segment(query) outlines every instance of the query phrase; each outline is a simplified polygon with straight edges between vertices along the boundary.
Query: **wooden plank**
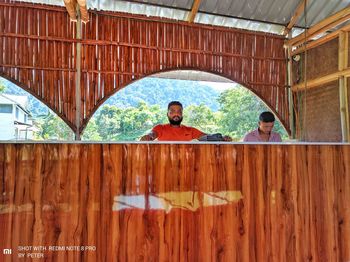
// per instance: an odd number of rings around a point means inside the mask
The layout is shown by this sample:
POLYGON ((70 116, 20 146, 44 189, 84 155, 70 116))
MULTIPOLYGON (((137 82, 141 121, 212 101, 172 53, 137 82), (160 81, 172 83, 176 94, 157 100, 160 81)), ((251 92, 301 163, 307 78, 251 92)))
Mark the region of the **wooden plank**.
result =
POLYGON ((296 43, 299 43, 303 41, 307 40, 314 35, 322 33, 340 23, 340 21, 344 22, 345 21, 349 19, 350 19, 350 7, 346 7, 340 11, 316 24, 306 31, 306 40, 305 37, 305 33, 301 33, 301 34, 287 41, 286 40, 286 45, 296 45, 296 43))
POLYGON ((71 21, 75 21, 76 23, 77 19, 77 15, 76 11, 77 1, 75 0, 64 0, 64 3, 67 11, 71 20, 71 21))
POLYGON ((283 32, 283 35, 287 35, 290 31, 297 21, 297 20, 304 10, 307 3, 307 0, 301 0, 298 5, 296 9, 295 10, 294 14, 292 16, 290 21, 286 27, 283 32))
MULTIPOLYGON (((5 196, 0 199, 0 229, 4 236, 0 240, 0 248, 27 246, 45 246, 46 250, 37 251, 50 261, 118 261, 146 259, 150 261, 255 261, 257 257, 263 261, 303 261, 311 258, 316 261, 348 261, 350 257, 350 187, 350 145, 304 145, 190 144, 4 144, 0 145, 0 188, 5 196), (79 247, 79 250, 53 250, 48 247, 79 247)), ((18 257, 18 253, 34 253, 12 248, 12 255, 18 257)))
POLYGON ((199 8, 201 1, 202 0, 194 0, 193 3, 192 8, 189 14, 188 13, 187 21, 190 23, 192 23, 194 20, 199 8))
MULTIPOLYGON (((311 39, 311 38, 327 31, 349 20, 350 20, 350 14, 346 16, 345 16, 334 22, 329 24, 321 29, 321 30, 316 32, 312 34, 307 35, 307 40, 311 39)), ((297 42, 293 44, 296 46, 298 46, 303 44, 305 40, 306 39, 304 39, 297 42)))
POLYGON ((310 88, 314 88, 330 82, 338 80, 339 77, 342 76, 349 77, 350 75, 350 68, 348 68, 341 71, 330 74, 316 79, 314 79, 307 81, 306 87, 304 82, 296 85, 293 85, 292 88, 293 92, 294 92, 310 88))
POLYGON ((341 28, 318 39, 307 43, 307 44, 292 51, 291 55, 293 56, 297 54, 301 53, 305 51, 325 43, 337 37, 338 37, 339 34, 344 31, 349 31, 350 29, 350 24, 348 25, 346 25, 341 28))

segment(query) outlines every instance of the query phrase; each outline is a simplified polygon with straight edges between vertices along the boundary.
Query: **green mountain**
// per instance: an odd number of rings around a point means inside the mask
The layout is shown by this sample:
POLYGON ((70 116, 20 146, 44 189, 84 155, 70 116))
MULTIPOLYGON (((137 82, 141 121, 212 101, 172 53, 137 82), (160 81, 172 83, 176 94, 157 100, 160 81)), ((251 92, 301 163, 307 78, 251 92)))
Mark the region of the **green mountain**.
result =
MULTIPOLYGON (((191 105, 197 105, 204 104, 208 106, 211 110, 216 111, 220 108, 217 99, 221 93, 214 88, 202 82, 183 80, 179 80, 156 78, 148 77, 135 82, 127 86, 116 93, 107 100, 105 104, 110 105, 114 105, 120 108, 135 107, 141 102, 144 102, 149 105, 154 105, 158 104, 161 108, 165 108, 170 101, 177 100, 183 103, 184 107, 191 105)), ((48 112, 48 108, 42 103, 34 97, 30 95, 22 89, 7 80, 3 79, 2 81, 5 87, 4 93, 19 95, 29 95, 29 109, 34 117, 40 115, 46 115, 48 112)))
POLYGON ((216 111, 220 108, 217 99, 220 93, 212 87, 201 82, 184 80, 179 80, 156 78, 144 78, 129 85, 125 88, 122 89, 106 101, 106 104, 110 105, 114 105, 121 108, 130 107, 136 107, 139 103, 144 101, 149 105, 160 105, 161 108, 166 108, 169 102, 175 100, 180 101, 184 106, 204 104, 208 106, 211 110, 216 111))

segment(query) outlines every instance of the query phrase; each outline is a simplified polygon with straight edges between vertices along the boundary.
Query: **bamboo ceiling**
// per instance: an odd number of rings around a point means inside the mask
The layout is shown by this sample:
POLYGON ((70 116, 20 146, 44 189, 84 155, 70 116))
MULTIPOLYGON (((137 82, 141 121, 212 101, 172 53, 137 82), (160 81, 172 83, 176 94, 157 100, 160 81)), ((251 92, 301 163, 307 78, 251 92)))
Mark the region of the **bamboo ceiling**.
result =
POLYGON ((148 17, 108 12, 89 12, 89 22, 82 25, 82 35, 80 40, 76 36, 76 23, 70 21, 66 8, 48 6, 36 4, 10 3, 0 0, 0 47, 3 51, 0 57, 0 75, 10 80, 35 96, 57 113, 74 131, 82 132, 93 114, 106 99, 133 81, 163 71, 189 69, 204 71, 223 76, 245 86, 261 98, 277 115, 288 131, 288 91, 286 87, 286 59, 283 47, 284 38, 269 34, 187 23, 148 17), (80 76, 81 107, 76 115, 76 75, 80 76), (81 44, 81 69, 77 68, 77 48, 81 44))

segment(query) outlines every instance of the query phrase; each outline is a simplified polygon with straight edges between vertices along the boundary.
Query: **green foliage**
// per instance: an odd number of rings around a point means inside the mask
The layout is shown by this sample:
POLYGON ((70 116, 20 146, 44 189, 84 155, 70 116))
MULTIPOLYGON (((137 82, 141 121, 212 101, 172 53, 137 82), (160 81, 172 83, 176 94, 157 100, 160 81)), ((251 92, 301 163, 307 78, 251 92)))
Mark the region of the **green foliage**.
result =
POLYGON ((210 86, 200 82, 195 81, 168 79, 157 78, 147 77, 149 78, 144 78, 129 85, 125 88, 119 91, 105 103, 109 105, 114 105, 120 108, 132 107, 136 107, 140 102, 144 102, 148 105, 158 105, 162 108, 166 108, 169 101, 176 100, 181 101, 185 108, 190 105, 198 105, 202 103, 208 106, 212 111, 218 111, 219 105, 215 98, 219 96, 219 92, 214 89, 210 86))
POLYGON ((150 131, 154 125, 165 122, 166 118, 166 112, 157 105, 153 106, 149 106, 144 102, 140 102, 136 108, 128 108, 122 109, 115 106, 105 105, 100 110, 90 121, 82 137, 85 140, 103 140, 116 141, 120 140, 127 141, 139 140, 140 136, 150 131))
MULTIPOLYGON (((235 88, 233 89, 229 89, 225 91, 219 96, 218 100, 221 106, 220 110, 222 114, 218 122, 219 126, 221 126, 223 130, 223 133, 231 135, 233 139, 237 141, 243 138, 244 135, 249 131, 256 129, 258 125, 258 118, 261 112, 269 110, 256 96, 246 89, 242 88, 235 88)), ((284 138, 287 134, 278 121, 276 121, 275 130, 280 133, 284 138)))
POLYGON ((96 123, 96 121, 93 117, 89 122, 89 123, 85 129, 83 133, 82 140, 98 141, 102 140, 98 132, 99 128, 96 123))
POLYGON ((207 106, 203 104, 198 105, 200 106, 191 105, 184 109, 184 119, 183 124, 195 127, 206 133, 212 133, 219 132, 220 127, 218 126, 217 115, 207 106))
MULTIPOLYGON (((268 110, 264 104, 255 96, 247 90, 243 88, 233 88, 223 92, 218 99, 220 106, 220 111, 214 112, 206 105, 203 103, 199 105, 191 105, 184 108, 184 119, 183 124, 195 127, 207 133, 219 133, 231 135, 235 141, 240 141, 247 132, 257 128, 258 122, 258 117, 261 112, 268 110)), ((119 141, 117 140, 128 141, 138 140, 140 136, 150 131, 156 124, 168 122, 165 109, 162 110, 159 105, 149 106, 144 102, 140 102, 137 107, 132 107, 123 109, 116 106, 104 105, 90 121, 83 136, 83 140, 119 141)), ((286 138, 286 133, 277 120, 275 130, 286 138)))
MULTIPOLYGON (((82 136, 82 140, 119 141, 129 141, 138 140, 140 136, 150 131, 156 124, 168 122, 166 115, 166 108, 169 101, 176 100, 181 101, 184 106, 184 119, 183 124, 195 127, 207 133, 219 133, 230 135, 238 142, 247 132, 257 128, 259 114, 263 111, 269 110, 257 97, 245 88, 231 88, 221 93, 211 86, 201 82, 152 78, 145 78, 133 83, 110 98, 95 114, 91 119, 82 136)), ((50 112, 46 106, 38 100, 13 84, 5 80, 0 85, 0 92, 18 95, 29 95, 29 109, 40 131, 35 139, 50 139, 69 140, 73 139, 74 135, 70 128, 54 114, 50 112)), ((275 129, 285 140, 288 136, 280 123, 276 120, 275 129)))
POLYGON ((6 87, 2 81, 0 81, 0 93, 3 93, 5 91, 6 87))
POLYGON ((49 111, 48 115, 42 117, 37 119, 35 122, 37 127, 40 131, 41 132, 37 133, 35 139, 42 140, 52 139, 57 140, 73 140, 74 136, 73 132, 63 120, 59 118, 56 114, 52 113, 49 111))

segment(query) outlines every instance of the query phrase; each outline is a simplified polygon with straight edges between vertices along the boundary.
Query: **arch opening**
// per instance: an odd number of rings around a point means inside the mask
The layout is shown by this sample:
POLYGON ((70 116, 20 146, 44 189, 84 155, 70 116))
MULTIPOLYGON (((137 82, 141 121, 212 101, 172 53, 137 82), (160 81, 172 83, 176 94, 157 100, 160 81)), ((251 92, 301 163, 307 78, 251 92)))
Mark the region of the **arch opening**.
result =
MULTIPOLYGON (((187 70, 173 70, 154 74, 135 81, 121 89, 105 101, 96 111, 88 123, 82 135, 82 140, 121 141, 137 141, 141 135, 150 131, 154 125, 167 122, 166 113, 167 104, 173 100, 178 100, 184 104, 184 117, 183 124, 196 127, 207 133, 214 133, 218 132, 230 135, 237 141, 241 140, 245 133, 256 128, 259 114, 263 111, 273 111, 256 94, 239 84, 219 75, 201 71, 187 70)), ((287 140, 288 134, 276 114, 275 130, 281 134, 283 138, 287 140)))
POLYGON ((74 133, 70 126, 65 123, 58 115, 42 102, 19 86, 7 79, 0 77, 0 140, 31 140, 35 141, 52 140, 60 140, 67 141, 74 139, 74 133))

